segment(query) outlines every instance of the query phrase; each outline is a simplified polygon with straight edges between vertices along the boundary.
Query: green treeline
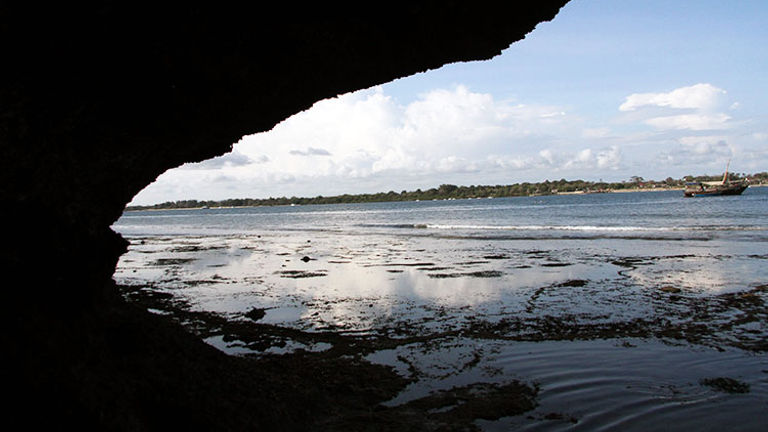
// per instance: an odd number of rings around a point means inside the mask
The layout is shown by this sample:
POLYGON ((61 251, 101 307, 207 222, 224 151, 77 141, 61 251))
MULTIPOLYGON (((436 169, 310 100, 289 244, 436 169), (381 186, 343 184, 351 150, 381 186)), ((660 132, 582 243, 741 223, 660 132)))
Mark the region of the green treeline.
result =
MULTIPOLYGON (((484 185, 460 186, 445 184, 426 190, 405 191, 397 192, 393 191, 370 194, 365 194, 306 197, 286 197, 261 199, 241 198, 213 201, 183 200, 163 203, 147 206, 129 206, 125 210, 176 209, 210 207, 237 207, 352 203, 429 200, 442 199, 492 198, 540 195, 549 195, 563 193, 617 191, 631 189, 662 189, 683 187, 686 181, 716 181, 722 179, 722 175, 716 176, 687 176, 681 179, 668 178, 662 181, 645 180, 641 177, 633 176, 630 181, 609 183, 578 180, 562 180, 533 183, 526 182, 509 185, 484 185)), ((730 174, 730 180, 748 179, 753 184, 768 183, 768 171, 752 175, 730 174)))

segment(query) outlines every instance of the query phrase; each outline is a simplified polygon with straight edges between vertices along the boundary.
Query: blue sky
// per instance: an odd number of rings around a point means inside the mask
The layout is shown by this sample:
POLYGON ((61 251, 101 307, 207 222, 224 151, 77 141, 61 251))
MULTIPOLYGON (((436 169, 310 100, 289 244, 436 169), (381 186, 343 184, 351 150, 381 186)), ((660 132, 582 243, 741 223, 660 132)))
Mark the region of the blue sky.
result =
POLYGON ((307 196, 428 188, 443 184, 499 184, 550 179, 625 180, 634 175, 652 179, 721 172, 729 159, 734 172, 768 171, 768 48, 768 1, 697 1, 571 0, 552 22, 542 23, 524 39, 490 61, 455 64, 317 103, 313 108, 284 121, 269 132, 243 137, 228 155, 170 170, 134 198, 133 204, 147 204, 180 199, 220 199, 240 197, 307 196))

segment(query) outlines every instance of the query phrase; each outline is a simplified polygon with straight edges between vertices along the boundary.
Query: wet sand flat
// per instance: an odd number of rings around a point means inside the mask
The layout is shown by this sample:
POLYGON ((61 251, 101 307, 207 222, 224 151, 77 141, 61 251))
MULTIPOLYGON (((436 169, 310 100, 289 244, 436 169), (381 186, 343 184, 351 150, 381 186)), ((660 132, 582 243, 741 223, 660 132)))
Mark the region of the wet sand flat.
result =
MULTIPOLYGON (((678 421, 681 429, 707 426, 707 418, 723 422, 738 419, 744 430, 756 430, 768 420, 768 361, 764 360, 768 337, 768 257, 759 244, 750 241, 622 239, 467 239, 450 236, 404 235, 272 230, 242 235, 132 236, 129 252, 121 258, 115 277, 126 297, 155 313, 172 316, 207 342, 232 355, 261 357, 299 355, 354 356, 370 363, 387 365, 411 383, 385 405, 390 410, 444 412, 443 421, 462 415, 482 430, 506 430, 512 426, 531 430, 596 429, 648 430, 678 421), (515 382, 527 387, 532 404, 520 403, 520 411, 485 412, 515 382), (460 411, 468 394, 483 394, 460 411), (750 389, 746 392, 727 392, 728 388, 750 389)), ((528 392, 514 386, 518 395, 528 392)))

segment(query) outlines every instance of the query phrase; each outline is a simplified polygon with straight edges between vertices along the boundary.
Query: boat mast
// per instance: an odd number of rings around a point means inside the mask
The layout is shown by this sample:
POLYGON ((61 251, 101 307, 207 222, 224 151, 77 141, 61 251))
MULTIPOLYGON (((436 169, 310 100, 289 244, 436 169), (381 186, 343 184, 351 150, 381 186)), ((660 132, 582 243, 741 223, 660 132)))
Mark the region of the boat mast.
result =
POLYGON ((722 184, 726 184, 727 182, 728 176, 728 172, 730 161, 730 159, 729 158, 722 182, 722 184))

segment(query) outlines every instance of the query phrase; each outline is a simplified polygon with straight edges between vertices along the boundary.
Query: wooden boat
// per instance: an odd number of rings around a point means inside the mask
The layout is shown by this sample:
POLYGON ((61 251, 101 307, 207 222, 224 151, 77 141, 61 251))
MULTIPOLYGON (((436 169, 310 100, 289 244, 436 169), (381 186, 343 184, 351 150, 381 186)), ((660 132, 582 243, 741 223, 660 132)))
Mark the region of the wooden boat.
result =
POLYGON ((747 182, 741 181, 731 182, 728 177, 729 160, 723 178, 722 182, 688 182, 684 191, 684 197, 691 197, 720 196, 725 195, 740 195, 748 186, 747 182))

